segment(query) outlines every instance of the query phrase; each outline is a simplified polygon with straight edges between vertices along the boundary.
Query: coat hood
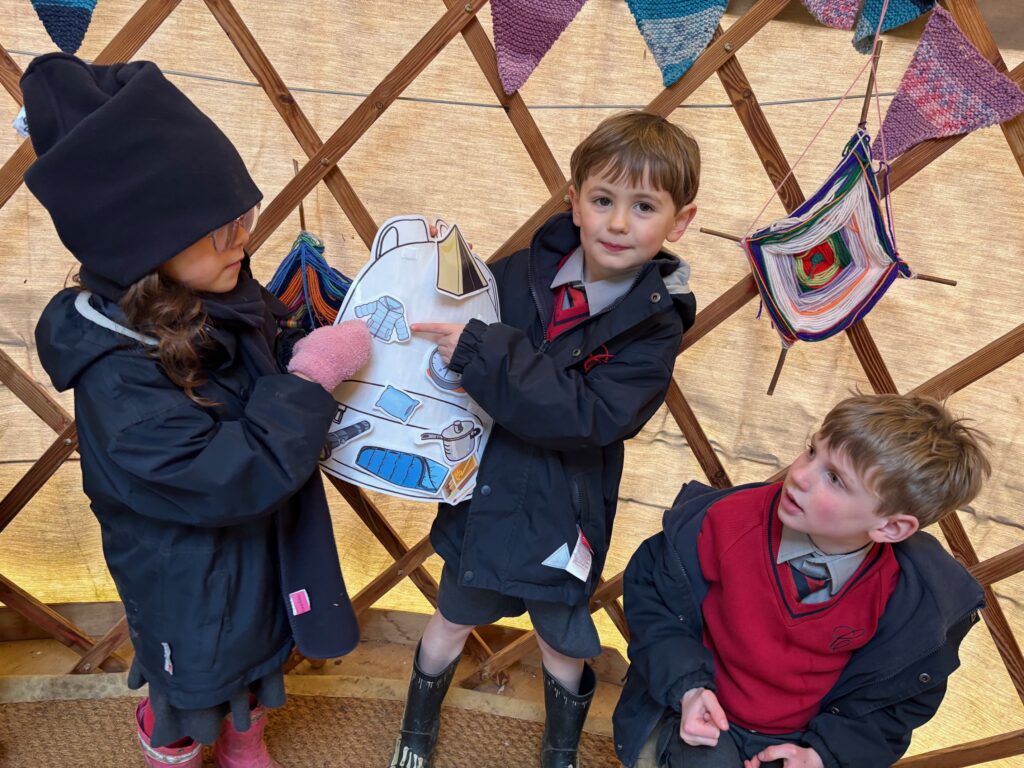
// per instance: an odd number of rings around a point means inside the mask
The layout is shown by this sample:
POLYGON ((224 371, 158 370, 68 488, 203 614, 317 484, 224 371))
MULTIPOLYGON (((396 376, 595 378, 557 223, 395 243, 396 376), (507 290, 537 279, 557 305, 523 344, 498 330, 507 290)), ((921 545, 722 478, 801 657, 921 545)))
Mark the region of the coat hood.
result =
POLYGON ((49 212, 61 241, 80 263, 83 285, 117 298, 133 283, 207 234, 253 208, 263 197, 230 139, 151 62, 142 61, 98 67, 68 54, 52 53, 35 58, 20 80, 32 143, 37 158, 25 174, 25 184, 49 212))
POLYGON ((67 288, 55 295, 44 309, 35 330, 36 344, 41 363, 59 392, 74 387, 79 376, 97 360, 116 350, 128 348, 143 350, 157 344, 156 339, 141 334, 127 327, 127 320, 117 304, 76 288, 67 288))

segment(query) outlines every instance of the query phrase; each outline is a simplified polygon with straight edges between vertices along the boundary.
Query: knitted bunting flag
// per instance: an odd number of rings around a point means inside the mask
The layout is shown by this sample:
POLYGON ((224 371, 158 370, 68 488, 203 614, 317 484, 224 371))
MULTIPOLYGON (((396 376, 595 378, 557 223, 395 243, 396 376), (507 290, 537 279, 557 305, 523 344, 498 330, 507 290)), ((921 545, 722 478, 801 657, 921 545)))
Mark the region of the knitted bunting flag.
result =
POLYGON ((628 5, 645 40, 663 75, 663 83, 667 88, 679 80, 710 42, 727 5, 728 0, 627 0, 628 5))
POLYGON ((853 30, 861 0, 801 0, 810 13, 821 23, 830 27, 845 30, 853 30))
POLYGON ((97 0, 32 0, 32 5, 51 39, 61 51, 71 54, 77 53, 91 20, 97 0))
POLYGON ((1024 112, 1024 93, 1018 85, 984 58, 962 33, 949 13, 937 6, 924 31, 911 62, 903 76, 872 149, 878 154, 884 141, 885 156, 890 159, 926 139, 960 134, 1006 121, 1024 112))
POLYGON ((578 13, 587 0, 492 0, 491 5, 494 36, 499 75, 505 94, 511 94, 520 89, 564 30, 578 13))
POLYGON ((896 252, 881 209, 881 199, 872 168, 868 134, 859 130, 845 147, 843 159, 820 189, 792 214, 761 229, 743 240, 760 296, 786 349, 798 340, 817 341, 825 339, 855 324, 868 313, 898 275, 909 276, 911 271, 896 252))
MULTIPOLYGON (((853 43, 855 49, 861 53, 870 53, 873 48, 874 37, 886 0, 865 0, 855 28, 853 43)), ((881 28, 883 33, 908 23, 931 9, 935 5, 935 0, 888 0, 884 21, 881 28)))

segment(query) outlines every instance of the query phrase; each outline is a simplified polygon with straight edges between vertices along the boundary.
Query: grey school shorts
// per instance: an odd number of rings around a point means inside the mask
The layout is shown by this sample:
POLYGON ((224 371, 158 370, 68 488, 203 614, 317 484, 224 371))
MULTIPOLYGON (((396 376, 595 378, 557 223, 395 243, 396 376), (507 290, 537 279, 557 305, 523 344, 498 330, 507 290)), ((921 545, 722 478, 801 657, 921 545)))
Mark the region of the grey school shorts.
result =
POLYGON ((570 658, 587 659, 601 655, 600 638, 587 604, 575 606, 554 602, 525 599, 506 595, 491 590, 459 585, 456 573, 445 564, 440 582, 437 607, 443 617, 449 621, 458 624, 476 626, 491 624, 502 618, 519 616, 528 612, 535 631, 553 649, 570 658))

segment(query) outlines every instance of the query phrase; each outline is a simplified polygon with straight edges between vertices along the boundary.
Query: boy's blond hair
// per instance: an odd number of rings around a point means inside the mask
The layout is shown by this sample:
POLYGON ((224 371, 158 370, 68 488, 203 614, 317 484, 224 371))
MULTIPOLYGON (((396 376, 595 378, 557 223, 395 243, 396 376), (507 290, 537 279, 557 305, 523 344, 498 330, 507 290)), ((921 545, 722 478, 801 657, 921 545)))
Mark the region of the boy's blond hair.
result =
POLYGON ((678 211, 694 200, 698 188, 700 172, 700 152, 696 140, 684 130, 659 115, 640 111, 620 113, 606 119, 574 149, 570 162, 572 183, 579 193, 585 180, 595 173, 605 173, 616 182, 626 177, 633 186, 647 183, 670 194, 678 211))
POLYGON ((891 395, 858 395, 840 402, 826 417, 817 435, 829 443, 830 448, 841 448, 849 458, 856 472, 880 500, 879 515, 909 514, 917 518, 922 527, 931 524, 953 510, 970 502, 979 492, 984 478, 992 473, 983 449, 990 442, 984 434, 952 415, 940 402, 928 397, 891 395))

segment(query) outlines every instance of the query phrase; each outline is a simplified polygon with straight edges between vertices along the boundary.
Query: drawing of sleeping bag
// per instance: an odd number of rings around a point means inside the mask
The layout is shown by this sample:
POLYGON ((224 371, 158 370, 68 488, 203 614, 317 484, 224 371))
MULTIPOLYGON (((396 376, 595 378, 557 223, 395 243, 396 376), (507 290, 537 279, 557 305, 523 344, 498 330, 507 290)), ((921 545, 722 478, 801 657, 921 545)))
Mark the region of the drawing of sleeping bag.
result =
POLYGON ((354 279, 335 322, 356 319, 366 323, 374 342, 369 364, 352 379, 333 391, 340 407, 327 439, 321 465, 328 472, 360 487, 414 500, 455 503, 471 496, 492 421, 461 388, 461 377, 445 368, 431 336, 410 333, 410 326, 416 322, 463 323, 474 317, 488 323, 500 321, 496 285, 486 265, 472 253, 458 228, 438 221, 438 236, 431 239, 426 218, 414 215, 391 218, 380 227, 371 248, 371 258, 354 279))
POLYGON ((427 491, 433 493, 438 491, 448 474, 448 469, 437 462, 422 456, 371 446, 361 448, 356 460, 357 465, 378 477, 403 488, 427 491))

